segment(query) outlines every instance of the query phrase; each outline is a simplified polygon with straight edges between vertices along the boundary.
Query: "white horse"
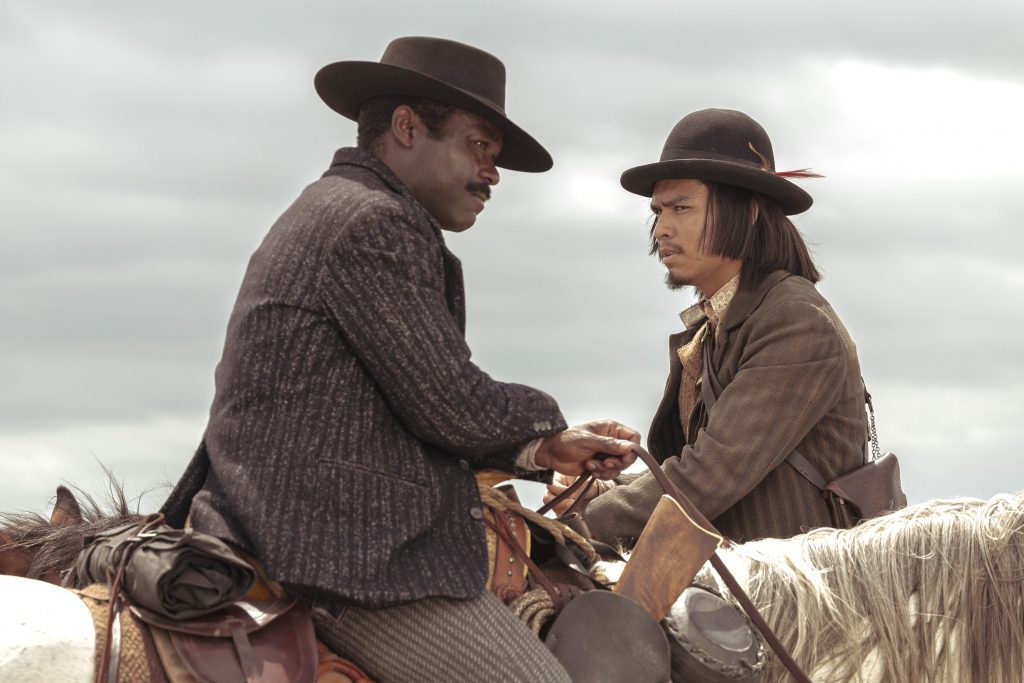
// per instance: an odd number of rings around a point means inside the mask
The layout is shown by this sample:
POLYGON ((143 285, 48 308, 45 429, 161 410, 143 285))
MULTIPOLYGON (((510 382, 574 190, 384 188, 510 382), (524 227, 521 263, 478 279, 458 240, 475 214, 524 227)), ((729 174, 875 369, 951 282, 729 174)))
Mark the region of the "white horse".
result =
MULTIPOLYGON (((848 531, 821 529, 786 540, 762 540, 722 550, 722 558, 797 661, 815 682, 1016 683, 1024 680, 1024 493, 998 495, 989 500, 935 500, 866 522, 848 531)), ((775 661, 763 680, 769 682, 788 680, 786 671, 775 661)), ((710 569, 705 568, 696 581, 727 591, 710 569)))
POLYGON ((91 614, 83 602, 73 593, 46 582, 17 577, 0 575, 0 683, 88 683, 94 680, 94 662, 95 632, 91 614))

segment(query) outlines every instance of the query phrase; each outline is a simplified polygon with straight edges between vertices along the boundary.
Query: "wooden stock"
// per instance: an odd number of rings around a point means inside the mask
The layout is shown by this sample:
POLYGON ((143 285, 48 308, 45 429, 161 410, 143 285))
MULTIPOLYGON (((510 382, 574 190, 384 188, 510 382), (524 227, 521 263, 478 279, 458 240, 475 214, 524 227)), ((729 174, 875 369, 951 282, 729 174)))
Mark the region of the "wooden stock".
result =
POLYGON ((691 582, 705 562, 714 554, 723 537, 711 532, 692 518, 676 500, 668 495, 663 495, 643 531, 615 588, 616 592, 632 599, 658 621, 664 618, 681 593, 691 582))

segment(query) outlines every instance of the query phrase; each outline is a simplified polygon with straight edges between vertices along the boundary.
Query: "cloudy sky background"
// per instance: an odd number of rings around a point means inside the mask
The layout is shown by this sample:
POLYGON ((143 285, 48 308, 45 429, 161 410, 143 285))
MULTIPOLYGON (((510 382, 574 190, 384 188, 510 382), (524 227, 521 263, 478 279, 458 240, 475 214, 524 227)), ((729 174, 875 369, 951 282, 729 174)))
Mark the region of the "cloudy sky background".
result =
POLYGON ((843 317, 859 348, 866 380, 875 397, 882 446, 900 456, 911 501, 1024 489, 1024 359, 1024 265, 1020 215, 1024 206, 1024 5, 1019 2, 687 3, 522 2, 496 9, 492 3, 430 2, 242 1, 156 3, 7 0, 0 8, 0 59, 5 73, 0 115, 0 509, 45 510, 62 480, 100 492, 103 462, 150 511, 183 469, 202 433, 229 312, 249 256, 279 213, 327 166, 334 148, 354 142, 355 127, 317 100, 311 78, 320 65, 342 59, 378 59, 389 39, 401 34, 439 35, 469 42, 501 56, 509 70, 508 111, 552 151, 556 169, 541 176, 507 173, 475 228, 448 241, 464 261, 469 297, 469 337, 477 362, 497 378, 533 384, 554 394, 571 422, 608 415, 646 431, 662 391, 667 364, 666 340, 691 296, 663 288, 661 266, 646 254, 646 202, 618 188, 618 175, 629 166, 656 160, 668 131, 686 112, 710 106, 744 109, 772 135, 779 169, 813 167, 828 178, 803 182, 817 203, 798 220, 826 276, 820 287, 843 317))

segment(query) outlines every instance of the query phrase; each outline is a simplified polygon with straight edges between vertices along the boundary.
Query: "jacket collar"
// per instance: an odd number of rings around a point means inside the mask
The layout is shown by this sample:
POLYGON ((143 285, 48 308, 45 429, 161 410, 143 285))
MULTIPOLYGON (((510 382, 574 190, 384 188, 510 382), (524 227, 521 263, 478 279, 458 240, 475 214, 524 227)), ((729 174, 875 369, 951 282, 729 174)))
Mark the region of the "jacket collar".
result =
POLYGON ((330 167, 322 176, 339 174, 343 166, 359 166, 372 172, 396 193, 407 199, 420 209, 436 231, 440 234, 442 229, 440 225, 436 220, 417 200, 403 181, 386 164, 373 154, 363 149, 352 147, 347 147, 336 150, 330 167))
POLYGON ((680 312, 680 318, 687 329, 704 324, 704 320, 713 319, 716 326, 720 323, 738 289, 740 274, 738 273, 718 289, 714 294, 707 298, 703 298, 695 304, 680 312))
POLYGON ((784 270, 776 270, 766 275, 754 289, 739 288, 726 311, 721 323, 721 327, 726 330, 730 330, 742 324, 756 309, 774 286, 792 275, 784 270))

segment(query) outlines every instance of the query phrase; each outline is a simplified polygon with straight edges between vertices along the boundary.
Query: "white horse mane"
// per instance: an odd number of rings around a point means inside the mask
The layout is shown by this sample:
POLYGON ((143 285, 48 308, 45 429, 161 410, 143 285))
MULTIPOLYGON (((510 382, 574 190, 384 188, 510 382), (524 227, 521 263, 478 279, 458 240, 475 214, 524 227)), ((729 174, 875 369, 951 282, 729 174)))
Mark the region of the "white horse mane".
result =
MULTIPOLYGON (((970 499, 930 501, 862 524, 851 530, 820 529, 786 540, 767 539, 723 549, 722 558, 783 641, 816 682, 879 681, 986 683, 1020 681, 1024 675, 1024 533, 1024 493, 998 495, 988 501, 970 499)), ((718 578, 706 567, 697 581, 728 594, 718 578)), ((786 672, 776 661, 764 681, 787 681, 786 672)))

